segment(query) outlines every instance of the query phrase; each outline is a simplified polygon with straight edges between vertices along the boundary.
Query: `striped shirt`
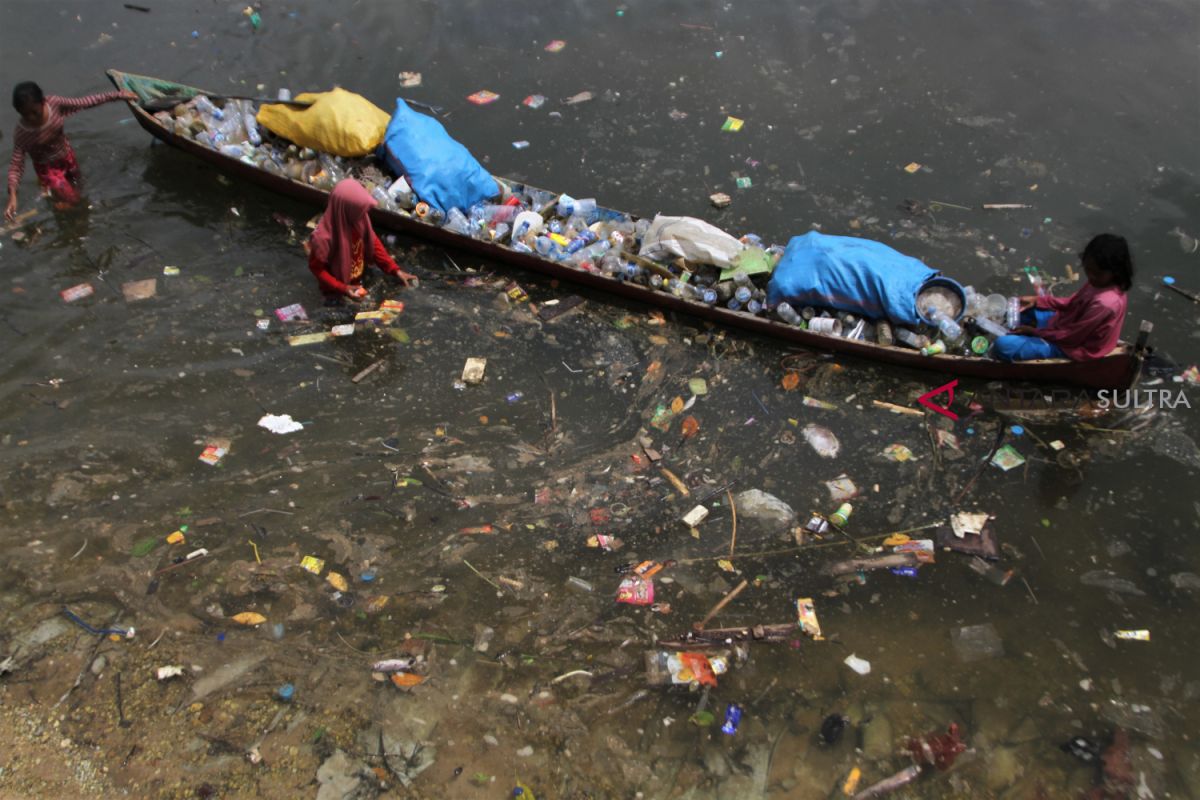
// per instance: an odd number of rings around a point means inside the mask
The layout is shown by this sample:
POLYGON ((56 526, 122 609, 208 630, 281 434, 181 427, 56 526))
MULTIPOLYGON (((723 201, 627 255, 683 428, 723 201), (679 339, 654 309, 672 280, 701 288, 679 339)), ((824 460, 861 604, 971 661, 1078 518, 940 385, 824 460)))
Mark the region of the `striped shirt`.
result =
POLYGON ((15 193, 23 173, 26 153, 30 156, 35 164, 43 164, 54 160, 64 155, 70 146, 64 131, 64 119, 79 111, 120 99, 120 93, 115 91, 76 98, 67 98, 53 95, 45 97, 46 115, 45 123, 36 128, 28 128, 21 122, 17 123, 14 135, 13 153, 8 176, 8 188, 11 193, 15 193))

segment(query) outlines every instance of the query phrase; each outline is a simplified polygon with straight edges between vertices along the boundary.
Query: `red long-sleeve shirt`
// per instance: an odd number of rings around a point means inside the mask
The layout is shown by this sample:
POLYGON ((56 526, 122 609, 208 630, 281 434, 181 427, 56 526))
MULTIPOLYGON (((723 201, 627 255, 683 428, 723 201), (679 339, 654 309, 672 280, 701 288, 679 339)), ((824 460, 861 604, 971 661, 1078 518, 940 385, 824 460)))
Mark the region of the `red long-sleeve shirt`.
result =
MULTIPOLYGON (((356 262, 353 267, 351 284, 345 283, 329 272, 326 262, 318 259, 316 255, 310 252, 309 257, 309 268, 320 284, 322 292, 344 294, 349 285, 359 285, 364 266, 364 260, 361 255, 361 250, 356 248, 356 262)), ((385 274, 394 275, 399 273, 400 269, 377 236, 368 227, 368 234, 371 241, 373 261, 385 274)))
POLYGON ((1081 361, 1103 357, 1113 350, 1119 339, 1127 308, 1127 297, 1124 291, 1116 286, 1098 289, 1087 283, 1068 298, 1058 298, 1047 295, 1038 298, 1035 305, 1038 309, 1052 310, 1057 312, 1046 327, 1037 330, 1037 336, 1058 346, 1070 359, 1081 361))
POLYGON ((46 121, 39 127, 29 128, 19 121, 15 127, 13 150, 8 177, 8 188, 10 192, 15 192, 22 176, 26 154, 30 156, 35 164, 43 164, 62 156, 70 145, 64 131, 64 119, 77 112, 112 101, 121 99, 120 92, 113 91, 76 98, 69 98, 51 95, 45 97, 46 121))

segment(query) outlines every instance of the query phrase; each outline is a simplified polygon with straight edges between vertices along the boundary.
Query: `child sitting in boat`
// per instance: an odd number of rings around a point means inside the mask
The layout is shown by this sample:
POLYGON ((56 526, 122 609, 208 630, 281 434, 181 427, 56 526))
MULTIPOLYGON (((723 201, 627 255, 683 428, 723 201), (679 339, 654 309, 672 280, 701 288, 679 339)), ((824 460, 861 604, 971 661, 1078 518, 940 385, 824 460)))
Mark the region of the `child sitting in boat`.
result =
POLYGON ((138 100, 133 92, 111 92, 75 98, 45 95, 35 82, 21 82, 13 90, 13 106, 20 116, 13 138, 13 153, 8 176, 8 197, 4 217, 10 221, 15 218, 18 205, 18 188, 24 169, 26 153, 32 158, 38 180, 44 192, 52 196, 58 209, 74 205, 79 201, 82 178, 74 152, 64 132, 64 118, 79 111, 117 100, 138 100))
POLYGON ((309 266, 320 285, 321 290, 328 295, 344 295, 358 300, 366 295, 366 290, 361 284, 365 263, 370 259, 386 274, 398 277, 406 285, 417 277, 401 270, 389 254, 371 226, 369 211, 377 202, 359 182, 348 178, 339 182, 332 191, 326 211, 308 244, 309 266))
POLYGON ((999 360, 1020 361, 1051 358, 1068 358, 1077 362, 1100 358, 1111 352, 1118 342, 1127 307, 1127 293, 1132 286, 1133 265, 1126 239, 1113 234, 1100 234, 1091 240, 1079 256, 1088 282, 1068 298, 1057 298, 1049 295, 1021 297, 1021 324, 1008 335, 998 337, 992 351, 999 360))

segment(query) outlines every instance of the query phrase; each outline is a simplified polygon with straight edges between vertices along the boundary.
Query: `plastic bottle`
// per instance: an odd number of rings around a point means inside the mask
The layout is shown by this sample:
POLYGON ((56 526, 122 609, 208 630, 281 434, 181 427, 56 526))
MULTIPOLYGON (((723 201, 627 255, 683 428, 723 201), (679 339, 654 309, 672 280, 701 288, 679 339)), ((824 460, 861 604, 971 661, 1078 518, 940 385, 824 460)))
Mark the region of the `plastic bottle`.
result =
POLYGON ((853 506, 849 502, 844 503, 834 512, 828 518, 831 523, 839 527, 844 527, 847 523, 853 511, 853 506))
POLYGON ((245 129, 247 137, 251 144, 257 146, 262 143, 262 138, 258 128, 252 103, 249 101, 241 101, 242 123, 245 129))
POLYGON ((573 254, 581 250, 585 247, 597 241, 597 235, 587 228, 583 228, 568 244, 566 248, 566 253, 573 254))
POLYGON ((282 102, 287 102, 292 100, 292 95, 289 88, 279 88, 277 95, 277 99, 282 102))
POLYGON ((402 208, 411 208, 413 205, 413 193, 406 179, 402 176, 394 181, 387 189, 387 193, 395 205, 402 208))
POLYGON ((597 206, 595 198, 585 198, 574 201, 574 213, 582 216, 588 218, 595 213, 597 206))
POLYGON ((894 330, 895 340, 901 344, 914 349, 920 350, 928 344, 928 338, 907 328, 899 327, 894 330))
POLYGON ((513 222, 513 238, 518 239, 523 238, 528 233, 539 234, 544 226, 544 222, 541 216, 537 212, 531 211, 523 211, 516 216, 513 222))
POLYGON ((958 345, 964 340, 964 333, 960 325, 940 311, 931 306, 926 309, 926 316, 939 330, 942 337, 948 345, 958 345))
POLYGON ((754 288, 753 282, 747 273, 741 269, 737 269, 731 277, 734 283, 739 287, 745 287, 752 291, 754 288))
POLYGON ((986 317, 974 317, 968 319, 968 323, 990 336, 997 337, 1006 335, 1010 332, 1002 326, 986 317))
POLYGON ((701 291, 700 301, 708 305, 715 305, 718 301, 718 295, 716 291, 710 287, 706 287, 701 291))
POLYGON ((442 227, 455 233, 462 235, 468 235, 470 232, 470 224, 466 216, 456 207, 449 211, 442 227))
POLYGON ((576 200, 565 193, 559 196, 556 211, 558 217, 569 218, 574 212, 576 200))
POLYGON ((739 306, 744 305, 752 299, 753 293, 751 289, 744 285, 739 285, 734 292, 734 299, 738 302, 739 306))
POLYGON ((785 322, 792 325, 800 325, 803 321, 799 314, 795 311, 789 303, 785 302, 781 302, 775 309, 776 314, 785 322))
POLYGON ((1020 325, 1020 313, 1021 315, 1020 301, 1018 297, 1010 297, 1007 301, 1005 320, 1005 325, 1009 330, 1013 330, 1020 325))
POLYGON ((804 306, 800 312, 801 316, 806 322, 812 319, 816 316, 816 312, 814 308, 810 306, 804 306))
POLYGON ((759 315, 763 310, 763 304, 757 299, 752 299, 747 302, 745 310, 749 313, 755 315, 759 315))
POLYGON ((223 120, 225 116, 224 111, 216 107, 209 98, 203 95, 196 96, 194 105, 202 114, 206 114, 217 120, 223 120))
POLYGON ((878 344, 886 346, 890 346, 894 344, 895 339, 892 328, 889 322, 885 320, 879 320, 876 325, 875 338, 878 344))
POLYGON ((944 354, 947 350, 946 344, 943 340, 939 340, 926 345, 921 348, 921 353, 926 356, 932 356, 944 354))
POLYGON ((741 706, 735 703, 731 703, 727 708, 724 720, 721 729, 722 733, 729 735, 734 735, 737 731, 743 715, 743 710, 741 706))
POLYGON ((644 282, 645 273, 642 267, 634 263, 626 263, 622 265, 622 279, 633 282, 644 282))

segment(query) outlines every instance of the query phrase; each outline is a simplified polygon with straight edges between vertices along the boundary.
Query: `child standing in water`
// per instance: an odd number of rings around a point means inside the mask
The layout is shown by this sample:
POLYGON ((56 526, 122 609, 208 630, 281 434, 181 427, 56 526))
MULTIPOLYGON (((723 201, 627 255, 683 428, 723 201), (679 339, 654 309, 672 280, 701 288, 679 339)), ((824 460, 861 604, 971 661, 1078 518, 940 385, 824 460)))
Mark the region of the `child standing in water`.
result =
POLYGON ((339 182, 332 191, 326 211, 308 243, 309 263, 310 270, 317 279, 323 292, 329 295, 346 295, 353 299, 360 299, 366 295, 366 290, 361 284, 366 262, 372 261, 385 273, 399 278, 406 284, 417 277, 401 270, 391 257, 371 226, 369 212, 377 202, 358 181, 348 178, 339 182))
POLYGON ((64 118, 79 111, 117 100, 135 101, 139 98, 132 92, 111 92, 76 98, 44 95, 41 88, 34 82, 21 82, 13 90, 13 106, 20 116, 14 135, 13 153, 8 178, 8 198, 4 217, 11 221, 17 212, 17 189, 24 170, 25 156, 30 155, 42 190, 53 197, 56 207, 63 208, 74 205, 79 201, 82 178, 73 150, 64 132, 64 118))
POLYGON ((1049 295, 1021 297, 1021 324, 1009 335, 999 337, 994 344, 993 354, 1002 361, 1020 361, 1051 358, 1068 358, 1077 362, 1100 358, 1111 352, 1118 342, 1127 307, 1127 293, 1132 286, 1133 264, 1126 240, 1115 234, 1100 234, 1089 242, 1079 257, 1088 282, 1068 298, 1057 298, 1049 295))

